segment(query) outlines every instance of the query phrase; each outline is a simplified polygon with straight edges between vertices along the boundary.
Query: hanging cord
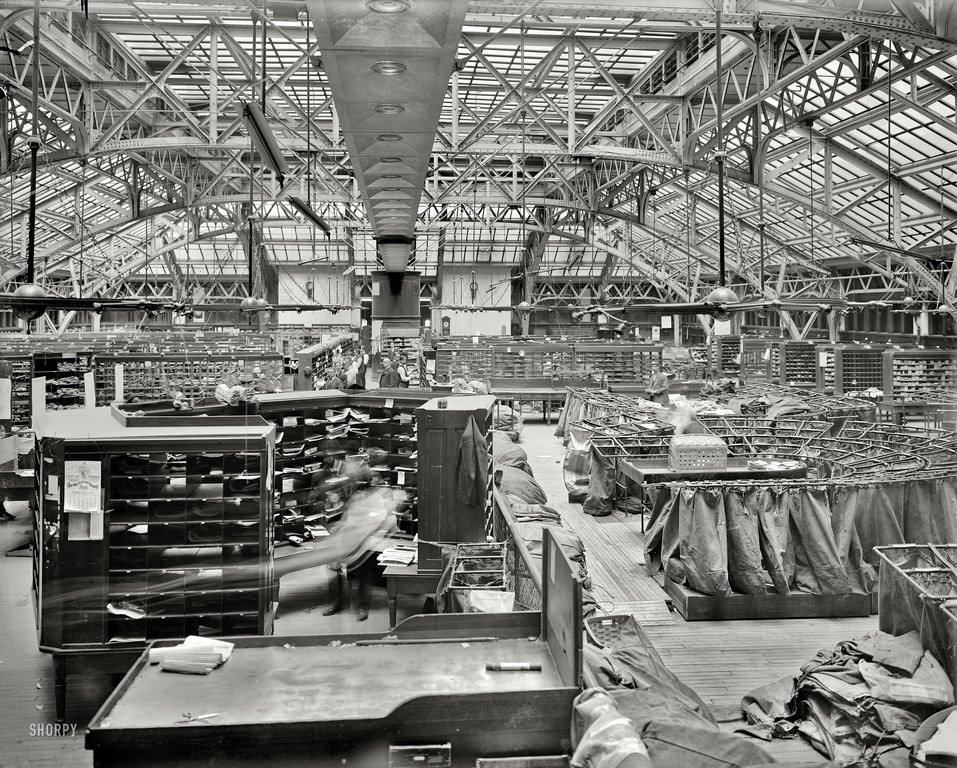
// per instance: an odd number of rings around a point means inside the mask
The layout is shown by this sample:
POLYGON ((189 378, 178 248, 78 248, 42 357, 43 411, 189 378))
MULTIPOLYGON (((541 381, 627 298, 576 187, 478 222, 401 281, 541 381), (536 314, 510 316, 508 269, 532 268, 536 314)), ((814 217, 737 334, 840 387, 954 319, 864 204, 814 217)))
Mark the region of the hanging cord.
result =
MULTIPOLYGON (((311 19, 307 5, 306 14, 305 47, 306 51, 306 137, 307 150, 305 179, 306 181, 306 198, 308 207, 312 208, 312 195, 313 155, 311 139, 311 97, 312 85, 311 81, 313 65, 310 50, 311 41, 310 37, 311 19)), ((310 226, 311 259, 316 259, 316 235, 315 226, 310 226)), ((316 283, 315 278, 315 266, 313 266, 313 296, 311 297, 305 292, 307 301, 315 302, 316 283)))
POLYGON ((686 278, 687 300, 694 301, 693 291, 691 283, 691 222, 693 203, 694 199, 691 193, 689 182, 689 172, 686 167, 683 172, 686 196, 686 224, 685 228, 686 244, 686 278))
POLYGON ((521 216, 521 256, 523 268, 523 293, 522 300, 526 300, 526 296, 530 298, 528 271, 529 263, 529 255, 527 251, 526 230, 527 169, 526 148, 526 110, 525 65, 526 26, 523 18, 520 28, 520 121, 521 136, 520 141, 522 179, 520 212, 521 216))
MULTIPOLYGON (((261 57, 261 95, 260 104, 263 116, 266 116, 266 88, 267 66, 266 55, 268 18, 267 13, 267 0, 263 0, 263 11, 261 57)), ((261 178, 260 185, 260 207, 262 226, 262 232, 260 236, 260 246, 256 251, 257 270, 260 281, 260 288, 265 294, 265 281, 261 266, 263 259, 262 248, 265 235, 266 199, 265 178, 261 178)), ((265 177, 265 167, 260 174, 265 177)), ((257 314, 257 319, 263 316, 257 314)))
MULTIPOLYGON (((85 239, 84 235, 85 229, 85 195, 81 189, 80 209, 79 214, 80 219, 79 226, 79 267, 78 286, 79 296, 83 296, 84 292, 83 284, 84 268, 84 245, 85 239)), ((85 183, 85 168, 81 184, 85 183)))
POLYGON ((887 236, 889 242, 894 242, 893 231, 893 195, 891 157, 892 143, 892 131, 893 129, 891 115, 892 107, 892 86, 890 48, 888 51, 887 94, 887 151, 886 164, 888 199, 887 206, 887 217, 888 227, 887 236))
POLYGON ((266 111, 266 58, 268 13, 267 8, 267 0, 263 0, 263 13, 262 34, 261 57, 261 94, 260 105, 264 116, 266 111))
POLYGON ((813 121, 809 121, 808 126, 808 135, 809 149, 808 153, 809 169, 809 207, 810 219, 809 223, 810 235, 810 258, 813 264, 815 253, 815 237, 814 216, 815 212, 814 203, 814 194, 815 190, 814 185, 815 180, 814 173, 814 164, 813 157, 814 153, 813 132, 813 121))

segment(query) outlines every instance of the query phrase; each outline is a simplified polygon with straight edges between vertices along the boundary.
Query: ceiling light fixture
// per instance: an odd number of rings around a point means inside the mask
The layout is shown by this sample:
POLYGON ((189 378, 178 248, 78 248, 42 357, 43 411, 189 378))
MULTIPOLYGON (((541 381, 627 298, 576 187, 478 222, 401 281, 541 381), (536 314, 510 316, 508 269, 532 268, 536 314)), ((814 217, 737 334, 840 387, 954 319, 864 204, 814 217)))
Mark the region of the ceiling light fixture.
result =
POLYGON ((308 202, 297 196, 290 196, 289 200, 292 206, 304 217, 310 222, 321 229, 324 233, 327 239, 331 239, 331 228, 326 220, 315 211, 308 202))
POLYGON ((402 105, 389 103, 375 105, 374 112, 381 114, 393 115, 402 113, 406 110, 402 105))
POLYGON ((243 103, 242 113, 253 142, 266 163, 276 175, 281 188, 283 186, 285 177, 289 175, 289 170, 285 160, 284 155, 259 104, 255 102, 243 103))
POLYGON ((398 75, 404 73, 408 67, 400 62, 388 60, 383 60, 373 64, 371 68, 375 73, 386 75, 398 75))
POLYGON ((385 179, 394 180, 401 179, 401 175, 399 174, 385 174, 380 177, 381 179, 385 179))
POLYGON ((368 10, 378 13, 400 13, 408 10, 410 6, 409 0, 367 0, 366 5, 368 10))
POLYGON ((401 158, 393 156, 387 156, 380 158, 380 162, 385 163, 392 164, 401 162, 401 158))
POLYGON ((383 134, 379 134, 376 138, 378 142, 395 142, 402 141, 403 137, 401 135, 392 133, 387 133, 383 134))

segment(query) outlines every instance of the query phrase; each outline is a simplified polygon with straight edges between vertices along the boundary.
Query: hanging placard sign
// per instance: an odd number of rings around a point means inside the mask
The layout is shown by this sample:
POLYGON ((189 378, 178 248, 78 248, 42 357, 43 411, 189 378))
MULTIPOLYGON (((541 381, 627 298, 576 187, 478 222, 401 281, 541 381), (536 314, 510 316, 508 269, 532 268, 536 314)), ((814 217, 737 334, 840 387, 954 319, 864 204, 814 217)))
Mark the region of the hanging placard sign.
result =
POLYGON ((115 393, 115 400, 122 403, 125 399, 125 381, 124 366, 121 364, 115 364, 114 367, 115 393))
POLYGON ((95 387, 94 372, 92 371, 85 372, 83 377, 84 383, 84 408, 93 408, 96 404, 95 387))

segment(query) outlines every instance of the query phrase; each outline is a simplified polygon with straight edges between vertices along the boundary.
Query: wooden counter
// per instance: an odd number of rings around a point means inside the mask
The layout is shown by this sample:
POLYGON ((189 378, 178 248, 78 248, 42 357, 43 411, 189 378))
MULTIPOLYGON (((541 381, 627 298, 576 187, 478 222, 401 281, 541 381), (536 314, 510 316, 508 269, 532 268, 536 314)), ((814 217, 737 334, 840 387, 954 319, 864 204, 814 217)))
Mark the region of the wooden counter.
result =
POLYGON ((577 572, 548 533, 545 544, 546 593, 542 613, 413 617, 387 636, 237 638, 231 659, 207 676, 162 672, 144 653, 91 722, 85 738, 97 766, 242 766, 263 765, 380 768, 389 764, 392 747, 450 743, 453 766, 471 766, 478 757, 562 754, 568 750, 572 699, 579 693, 581 674, 581 585, 577 572), (541 671, 488 672, 485 665, 508 661, 540 665, 541 671), (186 714, 216 716, 191 722, 186 714))
POLYGON ((646 484, 688 481, 694 482, 739 480, 743 481, 805 478, 807 474, 807 466, 802 462, 795 461, 789 462, 790 466, 779 468, 750 468, 746 458, 729 457, 727 467, 722 469, 704 470, 677 470, 669 468, 667 459, 632 460, 618 459, 617 473, 639 484, 646 484))

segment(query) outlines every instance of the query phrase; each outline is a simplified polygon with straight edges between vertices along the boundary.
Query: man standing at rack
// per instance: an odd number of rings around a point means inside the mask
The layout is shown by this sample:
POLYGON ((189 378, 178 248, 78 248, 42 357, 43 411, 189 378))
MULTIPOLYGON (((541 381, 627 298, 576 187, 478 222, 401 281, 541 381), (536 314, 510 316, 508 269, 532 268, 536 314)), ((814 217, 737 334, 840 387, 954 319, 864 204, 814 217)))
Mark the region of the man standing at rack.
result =
POLYGON ((382 370, 380 374, 379 382, 378 386, 385 389, 396 388, 400 386, 401 379, 397 371, 393 368, 391 359, 387 357, 382 357, 382 370))
POLYGON ((396 355, 396 371, 399 377, 399 387, 406 388, 410 386, 411 378, 406 363, 405 358, 402 354, 398 353, 396 355))
POLYGON ((653 402, 665 405, 669 405, 670 401, 668 393, 669 385, 669 380, 666 374, 661 371, 658 365, 653 365, 651 375, 649 378, 646 388, 647 399, 653 402))
POLYGON ((370 359, 369 354, 361 346, 355 355, 354 362, 356 369, 356 374, 355 387, 358 389, 366 389, 366 376, 370 359))

